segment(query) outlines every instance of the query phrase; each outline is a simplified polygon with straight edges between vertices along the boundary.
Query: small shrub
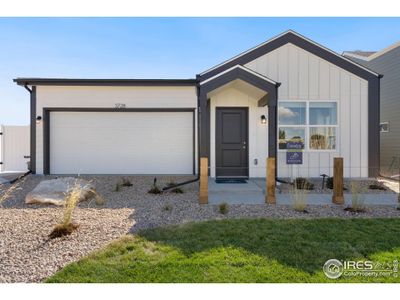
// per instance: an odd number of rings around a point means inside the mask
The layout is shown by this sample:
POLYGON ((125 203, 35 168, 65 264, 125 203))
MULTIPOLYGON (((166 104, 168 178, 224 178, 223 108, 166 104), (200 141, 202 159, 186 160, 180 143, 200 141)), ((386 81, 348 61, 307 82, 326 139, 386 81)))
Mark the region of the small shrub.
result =
POLYGON ((129 179, 127 178, 122 178, 122 182, 121 185, 126 187, 130 187, 133 186, 133 185, 129 179))
POLYGON ((153 184, 149 191, 148 192, 148 193, 153 194, 161 194, 162 192, 162 190, 158 187, 157 182, 157 178, 154 178, 153 184))
POLYGON ((387 189, 381 184, 377 182, 376 183, 370 184, 368 188, 372 190, 379 190, 386 191, 387 189))
POLYGON ((297 177, 294 182, 296 189, 303 190, 313 190, 314 188, 314 184, 310 182, 305 178, 301 177, 297 177))
POLYGON ((5 185, 1 184, 0 185, 0 207, 1 207, 3 202, 10 198, 14 192, 22 188, 20 186, 24 181, 26 179, 22 179, 22 180, 18 182, 18 181, 6 188, 5 185))
POLYGON ((70 234, 80 226, 72 222, 73 214, 81 196, 82 190, 83 188, 77 182, 68 192, 65 198, 63 217, 61 223, 57 224, 52 231, 49 236, 51 238, 55 238, 70 234))
POLYGON ((163 211, 172 211, 172 205, 171 204, 167 204, 163 207, 163 211))
POLYGON ((116 183, 114 190, 114 192, 117 192, 121 191, 121 184, 120 183, 116 183))
POLYGON ((52 231, 49 236, 50 239, 53 239, 61 237, 72 234, 77 228, 78 230, 79 225, 75 223, 72 223, 68 224, 57 224, 52 231))
POLYGON ((326 187, 329 189, 333 189, 334 184, 333 181, 333 177, 328 177, 326 180, 326 187))
POLYGON ((224 203, 219 204, 219 212, 222 214, 227 214, 229 209, 228 204, 224 202, 224 203))
POLYGON ((307 204, 307 194, 308 194, 307 190, 303 189, 298 189, 295 185, 294 187, 291 194, 291 195, 293 203, 293 209, 298 212, 307 213, 309 212, 306 210, 307 204))
POLYGON ((355 212, 365 212, 366 206, 365 208, 364 198, 361 194, 363 190, 361 187, 360 183, 355 181, 350 182, 351 196, 351 206, 345 208, 346 211, 355 212))
POLYGON ((106 202, 104 198, 99 194, 98 193, 95 189, 91 189, 90 191, 92 195, 92 201, 91 199, 87 207, 90 207, 92 203, 92 202, 94 198, 94 201, 97 206, 101 206, 105 205, 106 202))
MULTIPOLYGON (((176 188, 172 188, 170 191, 173 193, 179 194, 183 194, 184 192, 184 190, 180 187, 174 187, 176 188)), ((170 181, 167 185, 167 187, 171 187, 176 185, 177 184, 173 181, 170 181)))

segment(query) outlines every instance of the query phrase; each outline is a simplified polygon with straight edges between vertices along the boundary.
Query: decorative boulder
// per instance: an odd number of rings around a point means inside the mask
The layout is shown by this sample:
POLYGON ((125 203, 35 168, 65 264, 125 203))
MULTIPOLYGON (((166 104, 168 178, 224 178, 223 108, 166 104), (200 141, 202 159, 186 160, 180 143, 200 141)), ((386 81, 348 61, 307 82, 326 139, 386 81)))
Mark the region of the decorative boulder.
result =
POLYGON ((65 201, 65 197, 70 191, 73 188, 77 185, 79 185, 81 192, 79 201, 83 201, 91 198, 94 194, 94 188, 93 184, 86 180, 77 178, 69 177, 62 177, 57 179, 45 180, 39 183, 31 192, 26 195, 25 202, 28 204, 53 204, 59 206, 64 205, 65 201))

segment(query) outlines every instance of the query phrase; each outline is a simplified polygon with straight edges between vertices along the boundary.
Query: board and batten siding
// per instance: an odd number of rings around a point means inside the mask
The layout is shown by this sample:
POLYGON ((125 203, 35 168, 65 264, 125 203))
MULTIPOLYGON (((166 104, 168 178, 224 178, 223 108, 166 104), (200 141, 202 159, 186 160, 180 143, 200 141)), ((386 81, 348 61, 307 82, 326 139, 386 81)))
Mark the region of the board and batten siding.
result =
MULTIPOLYGON (((197 108, 197 95, 195 86, 38 86, 36 91, 37 95, 37 103, 36 116, 42 116, 43 112, 43 108, 69 107, 86 108, 114 108, 117 103, 125 104, 127 108, 197 108)), ((43 174, 43 122, 36 125, 36 174, 43 174)), ((197 163, 197 126, 195 126, 195 160, 197 163)), ((197 118, 197 110, 194 117, 197 118)), ((195 119, 196 124, 198 119, 195 119)))
POLYGON ((330 151, 305 150, 303 156, 303 164, 291 167, 286 164, 286 151, 278 151, 278 176, 283 177, 296 176, 317 177, 323 173, 333 176, 333 157, 344 157, 344 177, 368 177, 368 82, 361 78, 319 57, 292 44, 289 43, 250 62, 245 66, 276 81, 281 83, 278 92, 278 101, 303 101, 307 100, 328 101, 338 101, 338 112, 337 149, 330 151))

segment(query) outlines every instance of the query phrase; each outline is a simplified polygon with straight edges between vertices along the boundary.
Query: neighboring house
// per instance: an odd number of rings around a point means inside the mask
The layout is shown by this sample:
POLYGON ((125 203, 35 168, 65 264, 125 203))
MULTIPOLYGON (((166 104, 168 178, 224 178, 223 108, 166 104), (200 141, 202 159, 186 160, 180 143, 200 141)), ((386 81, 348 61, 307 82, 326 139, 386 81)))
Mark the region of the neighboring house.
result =
POLYGON ((343 55, 384 75, 381 81, 380 100, 381 98, 380 115, 381 132, 380 141, 380 162, 382 175, 387 176, 398 176, 400 168, 400 42, 395 44, 378 52, 366 52, 370 55, 359 56, 357 52, 349 51, 344 52, 343 55))
POLYGON ((26 172, 28 169, 28 164, 30 152, 30 126, 10 126, 0 125, 0 172, 26 172))
POLYGON ((344 157, 345 177, 360 177, 376 176, 379 164, 379 74, 344 57, 291 30, 276 37, 198 75, 193 79, 72 79, 18 78, 13 81, 29 89, 31 96, 31 171, 41 174, 197 174, 199 157, 209 157, 210 177, 265 177, 266 157, 277 157, 278 177, 298 176, 316 177, 323 173, 332 174, 333 157, 344 157), (288 141, 298 143, 304 150, 302 163, 294 166, 286 164, 288 141))

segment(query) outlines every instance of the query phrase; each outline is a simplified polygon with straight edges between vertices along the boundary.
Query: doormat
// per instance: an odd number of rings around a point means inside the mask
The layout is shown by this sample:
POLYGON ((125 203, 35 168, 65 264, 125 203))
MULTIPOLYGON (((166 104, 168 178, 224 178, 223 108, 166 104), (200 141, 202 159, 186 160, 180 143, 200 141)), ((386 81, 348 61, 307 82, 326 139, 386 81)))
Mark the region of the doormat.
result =
POLYGON ((246 183, 247 183, 247 180, 245 179, 241 179, 225 178, 219 178, 215 179, 215 182, 218 183, 224 183, 234 184, 241 183, 239 184, 246 183))

